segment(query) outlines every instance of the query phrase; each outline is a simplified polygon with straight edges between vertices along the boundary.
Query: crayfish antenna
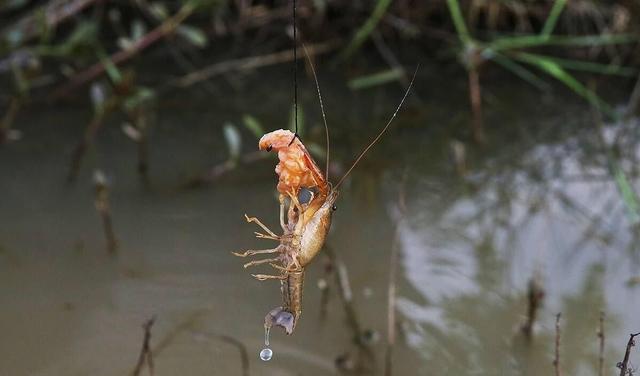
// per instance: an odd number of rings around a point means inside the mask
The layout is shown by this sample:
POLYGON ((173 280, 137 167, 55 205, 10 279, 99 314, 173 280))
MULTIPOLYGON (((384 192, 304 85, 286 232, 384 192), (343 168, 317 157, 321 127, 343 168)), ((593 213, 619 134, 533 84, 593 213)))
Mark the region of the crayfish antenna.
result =
POLYGON ((386 131, 389 127, 395 118, 397 114, 403 105, 412 87, 418 71, 420 66, 419 63, 414 72, 411 80, 405 92, 403 97, 392 115, 388 121, 385 126, 373 140, 358 156, 354 162, 351 166, 334 187, 336 189, 342 184, 345 179, 371 147, 377 142, 386 131))
POLYGON ((305 45, 302 44, 305 54, 313 75, 318 95, 321 112, 325 129, 326 141, 326 157, 325 180, 329 182, 329 172, 330 150, 330 144, 329 129, 327 123, 323 102, 318 80, 316 72, 312 61, 305 45))

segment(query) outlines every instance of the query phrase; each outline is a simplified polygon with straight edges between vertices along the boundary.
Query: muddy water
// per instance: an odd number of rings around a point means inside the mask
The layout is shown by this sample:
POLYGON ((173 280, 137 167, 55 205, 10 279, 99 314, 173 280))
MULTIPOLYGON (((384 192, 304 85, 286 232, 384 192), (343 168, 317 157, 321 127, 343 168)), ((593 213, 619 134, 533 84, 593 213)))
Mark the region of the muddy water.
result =
MULTIPOLYGON (((609 124, 599 134, 586 107, 570 97, 543 101, 528 88, 493 89, 487 116, 489 143, 482 149, 468 143, 465 86, 425 74, 416 85, 422 102, 411 102, 394 127, 344 186, 328 244, 347 270, 357 321, 367 331, 374 357, 364 365, 381 375, 383 367, 389 256, 395 237, 399 251, 397 344, 394 350, 395 374, 440 374, 539 375, 552 373, 555 314, 562 311, 561 366, 567 374, 597 374, 599 315, 606 311, 605 371, 611 375, 622 356, 628 332, 640 330, 639 255, 629 212, 611 175, 603 145, 610 145, 618 134, 623 142, 613 155, 632 179, 637 155, 633 125, 609 124), (530 344, 518 332, 526 316, 528 282, 534 277, 546 292, 530 344), (465 175, 456 173, 451 142, 460 142, 465 150, 465 175)), ((257 357, 263 346, 262 320, 267 311, 280 304, 278 283, 254 281, 229 251, 266 247, 265 241, 252 238, 253 226, 243 221, 244 212, 262 218, 270 226, 277 229, 277 202, 274 195, 273 157, 233 171, 210 186, 193 190, 181 188, 190 176, 226 159, 226 148, 220 129, 225 121, 241 124, 242 114, 251 113, 268 129, 286 127, 288 95, 288 89, 285 72, 279 72, 283 87, 246 87, 243 96, 225 96, 211 105, 212 95, 198 92, 166 100, 156 107, 151 143, 151 185, 141 185, 135 170, 135 146, 120 130, 121 118, 110 119, 85 161, 76 185, 64 184, 70 153, 90 115, 82 106, 39 109, 20 115, 18 127, 24 139, 0 149, 0 374, 13 375, 124 375, 134 368, 142 342, 142 322, 155 315, 152 337, 157 375, 242 374, 240 342, 248 354, 251 375, 337 375, 336 359, 353 350, 352 335, 333 275, 328 277, 329 298, 324 319, 321 313, 321 289, 326 259, 320 258, 307 271, 303 317, 291 338, 276 330, 271 336, 274 358, 266 364, 257 357), (114 225, 120 246, 116 257, 108 256, 99 219, 93 205, 92 171, 98 167, 109 177, 114 225)), ((325 93, 333 141, 333 170, 341 171, 392 110, 402 93, 393 87, 353 94, 343 87, 339 77, 326 76, 325 93)), ((302 88, 307 141, 323 144, 311 86, 302 88)), ((252 151, 257 141, 243 129, 244 151, 252 151)))

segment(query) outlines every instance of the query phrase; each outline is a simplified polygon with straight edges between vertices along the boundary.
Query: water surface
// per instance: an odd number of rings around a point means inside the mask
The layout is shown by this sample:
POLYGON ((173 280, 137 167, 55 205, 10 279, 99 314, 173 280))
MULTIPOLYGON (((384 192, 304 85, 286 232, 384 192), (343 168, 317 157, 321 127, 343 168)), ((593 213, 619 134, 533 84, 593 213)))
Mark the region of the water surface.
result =
MULTIPOLYGON (((640 331, 638 289, 638 249, 633 225, 604 153, 618 140, 615 157, 636 185, 636 124, 608 124, 599 132, 587 107, 560 91, 550 100, 527 87, 491 88, 486 114, 488 144, 482 148, 470 143, 465 84, 454 77, 434 77, 427 68, 416 83, 420 100, 410 101, 394 126, 343 187, 328 244, 347 269, 358 324, 370 332, 373 374, 382 374, 390 251, 398 234, 398 340, 393 353, 395 374, 551 374, 556 313, 562 312, 562 369, 568 374, 596 374, 598 351, 597 329, 601 310, 606 312, 606 371, 611 374, 622 357, 628 333, 640 331), (528 282, 535 277, 546 293, 530 344, 519 334, 526 315, 528 282), (465 147, 466 175, 457 174, 451 143, 465 147)), ((155 315, 152 342, 158 375, 241 374, 241 355, 234 340, 246 346, 252 375, 337 375, 336 359, 353 350, 352 334, 334 278, 325 276, 326 257, 322 256, 307 270, 303 316, 293 336, 272 333, 273 360, 266 363, 257 358, 263 343, 262 321, 265 314, 280 303, 278 282, 256 282, 229 252, 272 245, 251 235, 256 228, 242 219, 245 213, 259 217, 273 229, 277 229, 277 203, 274 192, 273 157, 238 168, 207 187, 184 189, 188 178, 226 159, 227 151, 220 127, 227 121, 240 125, 243 114, 253 114, 268 129, 287 127, 289 102, 287 72, 275 69, 270 87, 251 80, 240 95, 215 95, 198 91, 165 98, 155 109, 152 135, 150 185, 141 184, 135 169, 135 145, 120 131, 121 117, 113 117, 100 132, 75 185, 65 185, 69 156, 91 114, 82 106, 33 109, 17 118, 24 139, 0 148, 0 334, 0 368, 5 375, 123 375, 133 370, 141 347, 143 322, 155 315), (110 180, 113 220, 120 247, 115 258, 107 254, 100 221, 94 207, 91 177, 94 169, 103 170, 110 180), (320 279, 330 285, 326 317, 322 317, 320 279)), ((343 171, 363 145, 382 126, 403 93, 398 86, 352 94, 341 84, 343 77, 321 74, 332 133, 333 173, 343 171)), ((324 145, 312 86, 302 86, 306 142, 324 145)), ((258 142, 243 129, 244 151, 251 152, 258 142)))

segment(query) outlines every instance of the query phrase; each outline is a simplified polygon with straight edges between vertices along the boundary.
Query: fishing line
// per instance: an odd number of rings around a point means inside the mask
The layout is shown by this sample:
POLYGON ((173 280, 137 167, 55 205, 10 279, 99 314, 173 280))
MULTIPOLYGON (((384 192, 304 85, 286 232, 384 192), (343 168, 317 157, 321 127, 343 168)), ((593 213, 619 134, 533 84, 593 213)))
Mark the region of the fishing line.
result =
POLYGON ((297 71, 297 31, 296 14, 297 2, 296 0, 292 0, 293 8, 292 14, 293 22, 293 50, 294 54, 293 63, 294 90, 294 118, 295 128, 294 135, 289 144, 289 146, 293 143, 296 138, 300 138, 298 134, 298 94, 297 71))

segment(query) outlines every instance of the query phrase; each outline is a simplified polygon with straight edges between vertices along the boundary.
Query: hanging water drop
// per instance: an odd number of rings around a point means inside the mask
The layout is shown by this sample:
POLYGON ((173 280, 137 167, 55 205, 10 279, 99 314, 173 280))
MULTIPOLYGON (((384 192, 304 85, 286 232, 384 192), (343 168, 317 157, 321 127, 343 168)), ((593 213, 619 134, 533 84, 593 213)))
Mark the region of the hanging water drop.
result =
POLYGON ((259 355, 261 360, 265 361, 269 361, 272 357, 273 356, 273 352, 269 347, 269 341, 270 329, 271 327, 266 324, 265 325, 265 335, 264 342, 266 347, 262 349, 259 355))
POLYGON ((265 335, 264 343, 267 347, 271 344, 269 344, 270 326, 265 325, 265 335))
POLYGON ((264 361, 268 361, 272 358, 273 354, 273 351, 269 348, 265 348, 263 349, 262 349, 259 355, 260 355, 260 359, 264 361))

